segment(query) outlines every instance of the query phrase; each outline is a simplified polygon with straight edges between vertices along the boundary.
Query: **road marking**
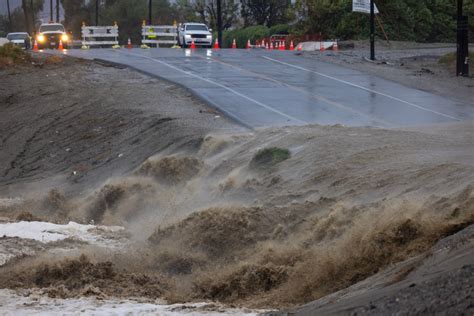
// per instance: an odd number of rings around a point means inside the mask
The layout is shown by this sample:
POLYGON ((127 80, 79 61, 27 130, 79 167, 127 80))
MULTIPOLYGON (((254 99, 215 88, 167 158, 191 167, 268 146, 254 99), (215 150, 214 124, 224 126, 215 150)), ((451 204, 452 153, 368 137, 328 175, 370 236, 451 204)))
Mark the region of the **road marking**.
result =
POLYGON ((298 66, 288 63, 275 59, 266 56, 262 56, 262 58, 291 67, 308 72, 310 72, 332 80, 360 89, 376 94, 386 97, 391 99, 411 106, 425 111, 457 121, 462 121, 455 117, 442 113, 435 111, 401 99, 387 94, 370 89, 350 82, 330 76, 319 72, 302 67, 298 66))
POLYGON ((139 54, 127 53, 127 54, 151 60, 152 61, 166 66, 172 69, 180 72, 192 77, 196 78, 214 85, 224 89, 232 93, 264 108, 272 112, 282 116, 288 119, 296 122, 300 124, 308 124, 308 122, 298 119, 292 116, 286 114, 265 104, 261 102, 251 98, 233 89, 221 84, 195 74, 184 70, 179 68, 160 60, 150 57, 139 54))
POLYGON ((378 118, 373 117, 369 115, 351 108, 339 103, 328 99, 322 96, 307 91, 302 88, 296 87, 279 80, 260 74, 251 71, 228 63, 221 60, 216 57, 212 57, 208 58, 200 55, 196 55, 194 56, 203 59, 210 59, 222 64, 233 68, 238 70, 242 72, 248 73, 260 78, 279 84, 283 85, 291 89, 308 95, 315 99, 326 103, 333 106, 352 113, 358 115, 362 116, 371 120, 382 124, 386 127, 394 127, 394 124, 378 118))

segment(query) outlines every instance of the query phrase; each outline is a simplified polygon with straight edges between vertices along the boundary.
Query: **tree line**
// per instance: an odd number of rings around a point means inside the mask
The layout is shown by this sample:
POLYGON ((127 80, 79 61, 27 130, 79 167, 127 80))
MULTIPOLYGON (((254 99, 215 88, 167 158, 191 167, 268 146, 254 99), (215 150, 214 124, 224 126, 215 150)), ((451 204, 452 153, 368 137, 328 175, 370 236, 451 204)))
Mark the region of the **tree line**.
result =
MULTIPOLYGON (((307 34, 322 34, 325 38, 352 39, 367 39, 369 34, 369 20, 366 14, 352 12, 352 0, 298 0, 293 4, 288 0, 241 0, 239 5, 232 0, 223 0, 223 25, 225 30, 232 30, 233 33, 256 26, 265 27, 269 30, 277 29, 284 33, 290 33, 296 36, 307 34)), ((375 0, 380 12, 378 19, 389 39, 425 42, 455 42, 456 20, 456 0, 375 0)), ((175 21, 180 22, 204 22, 216 31, 217 11, 217 0, 178 0, 171 4, 168 0, 153 0, 153 24, 171 24, 175 21)), ((139 40, 141 23, 148 17, 148 0, 100 0, 99 19, 101 25, 110 25, 117 21, 124 39, 130 37, 135 41, 139 40)), ((11 13, 11 28, 7 15, 0 16, 0 35, 10 31, 27 31, 32 33, 37 25, 38 14, 43 8, 44 0, 22 0, 22 5, 11 13)), ((95 0, 60 0, 64 11, 64 24, 76 37, 80 36, 82 21, 89 25, 95 25, 95 0)), ((470 41, 474 40, 474 0, 464 0, 465 14, 470 17, 470 41)), ((378 27, 378 37, 383 37, 382 28, 378 27)))

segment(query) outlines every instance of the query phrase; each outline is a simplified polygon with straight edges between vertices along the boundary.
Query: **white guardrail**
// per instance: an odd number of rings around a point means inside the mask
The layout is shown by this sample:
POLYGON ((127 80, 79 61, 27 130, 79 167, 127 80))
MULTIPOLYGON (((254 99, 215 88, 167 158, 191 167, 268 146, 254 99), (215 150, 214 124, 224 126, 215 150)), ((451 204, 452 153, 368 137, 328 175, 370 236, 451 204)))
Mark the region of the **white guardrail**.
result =
POLYGON ((119 33, 119 29, 117 25, 111 26, 88 26, 82 25, 82 39, 83 37, 82 44, 84 46, 115 46, 119 44, 118 39, 119 33))
POLYGON ((142 25, 142 45, 156 45, 156 47, 160 47, 160 45, 168 45, 172 46, 178 44, 177 37, 177 26, 159 25, 142 25))

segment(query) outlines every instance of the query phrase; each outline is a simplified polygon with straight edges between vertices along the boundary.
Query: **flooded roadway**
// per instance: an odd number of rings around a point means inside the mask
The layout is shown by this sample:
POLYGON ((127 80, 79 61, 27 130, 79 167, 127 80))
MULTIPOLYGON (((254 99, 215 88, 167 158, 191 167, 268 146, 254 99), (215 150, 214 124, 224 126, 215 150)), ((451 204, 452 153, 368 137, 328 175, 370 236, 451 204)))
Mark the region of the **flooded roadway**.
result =
POLYGON ((200 49, 192 50, 160 48, 156 49, 116 49, 69 50, 65 54, 88 59, 98 59, 125 65, 145 73, 177 83, 187 88, 200 98, 243 125, 253 128, 257 127, 308 124, 387 127, 411 126, 467 120, 474 118, 473 103, 464 103, 411 88, 358 71, 327 63, 302 58, 290 51, 240 50, 214 50, 200 49))

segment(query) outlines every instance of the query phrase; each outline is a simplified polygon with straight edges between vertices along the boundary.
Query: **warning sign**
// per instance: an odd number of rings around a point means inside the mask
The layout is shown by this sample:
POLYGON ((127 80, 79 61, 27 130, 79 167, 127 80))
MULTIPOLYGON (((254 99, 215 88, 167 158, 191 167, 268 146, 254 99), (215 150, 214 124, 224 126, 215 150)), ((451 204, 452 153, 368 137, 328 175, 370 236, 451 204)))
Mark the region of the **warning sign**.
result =
MULTIPOLYGON (((353 0, 353 12, 357 12, 366 13, 370 14, 370 0, 353 0)), ((374 7, 375 14, 378 14, 379 13, 378 9, 374 3, 374 7)))

